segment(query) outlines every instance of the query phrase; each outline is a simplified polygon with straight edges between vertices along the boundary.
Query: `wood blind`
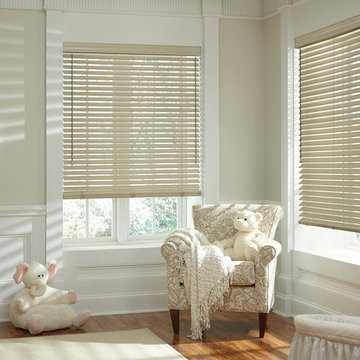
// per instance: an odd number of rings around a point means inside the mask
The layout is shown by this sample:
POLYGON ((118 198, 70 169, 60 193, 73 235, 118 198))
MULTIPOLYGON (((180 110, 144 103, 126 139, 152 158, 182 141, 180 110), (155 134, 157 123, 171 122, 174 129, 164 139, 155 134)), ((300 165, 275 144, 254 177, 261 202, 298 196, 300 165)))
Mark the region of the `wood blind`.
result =
POLYGON ((64 110, 63 139, 64 165, 63 194, 65 199, 161 196, 194 196, 200 194, 201 183, 200 88, 200 49, 195 47, 115 46, 65 44, 63 58, 63 102, 64 110))
POLYGON ((360 232, 360 28, 331 38, 300 47, 300 223, 304 224, 351 231, 360 232))

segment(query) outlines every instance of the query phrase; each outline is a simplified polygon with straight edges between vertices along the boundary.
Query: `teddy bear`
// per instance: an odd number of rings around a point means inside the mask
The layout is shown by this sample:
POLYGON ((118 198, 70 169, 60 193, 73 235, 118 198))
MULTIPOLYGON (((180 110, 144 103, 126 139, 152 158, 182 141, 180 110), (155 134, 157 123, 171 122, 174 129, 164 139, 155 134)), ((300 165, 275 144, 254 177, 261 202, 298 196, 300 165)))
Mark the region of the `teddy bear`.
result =
POLYGON ((262 220, 262 215, 248 210, 245 210, 238 212, 233 221, 233 224, 237 232, 233 237, 219 241, 214 242, 213 244, 221 249, 225 256, 229 256, 233 261, 244 260, 254 262, 259 249, 267 243, 267 238, 265 234, 258 230, 259 225, 262 220))
POLYGON ((77 301, 76 294, 72 291, 67 291, 54 288, 47 286, 47 281, 52 279, 56 272, 56 261, 53 260, 45 266, 37 262, 33 262, 29 265, 25 263, 18 264, 13 278, 18 285, 22 280, 25 286, 19 290, 12 300, 10 307, 10 320, 14 326, 28 330, 32 334, 38 334, 44 331, 48 331, 60 329, 72 326, 81 327, 87 322, 90 317, 90 312, 85 310, 78 314, 71 305, 77 301))

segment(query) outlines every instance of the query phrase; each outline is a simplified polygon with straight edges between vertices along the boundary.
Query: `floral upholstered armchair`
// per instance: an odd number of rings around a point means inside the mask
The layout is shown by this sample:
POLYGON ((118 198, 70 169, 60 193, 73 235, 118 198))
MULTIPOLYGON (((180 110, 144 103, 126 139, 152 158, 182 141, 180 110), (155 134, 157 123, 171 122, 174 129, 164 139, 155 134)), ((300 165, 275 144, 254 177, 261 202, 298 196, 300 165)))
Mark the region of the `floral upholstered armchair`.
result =
MULTIPOLYGON (((269 239, 269 243, 260 249, 254 262, 246 261, 236 261, 229 292, 225 299, 224 305, 221 311, 259 313, 259 336, 263 337, 265 333, 267 315, 273 306, 275 277, 277 258, 281 251, 281 245, 273 239, 279 221, 283 216, 282 206, 269 204, 264 205, 256 204, 218 204, 216 205, 199 205, 193 206, 193 212, 194 228, 206 236, 210 243, 228 238, 237 233, 233 225, 233 218, 238 211, 247 210, 261 213, 262 219, 259 228, 269 239)), ((186 272, 186 265, 182 257, 180 241, 166 241, 161 248, 161 252, 167 263, 168 285, 168 302, 174 333, 179 333, 179 310, 184 310, 190 308, 185 291, 184 280, 186 272)))

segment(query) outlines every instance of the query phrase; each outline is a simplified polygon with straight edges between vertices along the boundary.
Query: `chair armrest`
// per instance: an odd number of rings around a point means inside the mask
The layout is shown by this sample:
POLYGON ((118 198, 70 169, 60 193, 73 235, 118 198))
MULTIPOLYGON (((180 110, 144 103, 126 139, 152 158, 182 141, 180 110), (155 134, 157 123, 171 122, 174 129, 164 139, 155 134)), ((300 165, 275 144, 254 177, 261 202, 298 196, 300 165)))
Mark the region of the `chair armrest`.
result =
POLYGON ((162 255, 166 261, 167 267, 168 293, 167 300, 169 309, 178 309, 180 310, 188 308, 188 304, 186 295, 185 291, 181 286, 181 274, 184 269, 184 260, 183 251, 180 250, 184 245, 182 239, 175 237, 173 237, 162 245, 160 250, 162 255))
POLYGON ((195 241, 199 241, 201 245, 206 245, 210 244, 207 239, 203 234, 196 230, 190 229, 179 229, 170 234, 161 247, 161 253, 163 257, 167 260, 173 257, 174 255, 182 258, 183 254, 189 251, 192 245, 195 241))
POLYGON ((266 266, 267 265, 282 252, 282 247, 280 243, 274 240, 270 240, 266 245, 261 248, 260 249, 255 259, 255 262, 256 266, 262 264, 262 266, 266 266))
POLYGON ((263 312, 268 313, 273 305, 274 297, 274 290, 276 267, 277 261, 277 257, 281 252, 282 247, 280 243, 274 240, 272 240, 260 249, 255 259, 255 291, 254 295, 256 299, 256 306, 258 312, 263 312))
POLYGON ((162 245, 160 249, 162 255, 166 261, 166 262, 170 262, 171 260, 180 256, 181 254, 180 250, 179 249, 179 243, 172 241, 168 241, 163 244, 162 245))

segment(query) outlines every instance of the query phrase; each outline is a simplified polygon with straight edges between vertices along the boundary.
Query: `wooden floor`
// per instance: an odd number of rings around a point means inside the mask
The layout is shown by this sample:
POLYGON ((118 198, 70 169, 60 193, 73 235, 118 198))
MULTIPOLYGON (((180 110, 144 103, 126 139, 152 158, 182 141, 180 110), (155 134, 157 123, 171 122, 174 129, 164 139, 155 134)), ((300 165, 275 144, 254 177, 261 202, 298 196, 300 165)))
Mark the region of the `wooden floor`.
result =
MULTIPOLYGON (((93 316, 82 329, 68 329, 44 333, 40 335, 51 335, 96 332, 123 330, 127 329, 148 328, 173 347, 188 359, 199 359, 203 360, 218 359, 287 359, 291 341, 295 331, 292 318, 285 318, 273 313, 269 313, 267 331, 263 339, 258 338, 258 314, 224 313, 219 312, 211 315, 211 328, 204 333, 203 339, 194 341, 188 338, 190 323, 190 315, 188 311, 182 311, 180 315, 180 335, 174 336, 172 330, 169 312, 158 312, 100 316, 93 316)), ((27 331, 15 328, 10 322, 1 322, 0 327, 0 339, 31 336, 27 331)))

